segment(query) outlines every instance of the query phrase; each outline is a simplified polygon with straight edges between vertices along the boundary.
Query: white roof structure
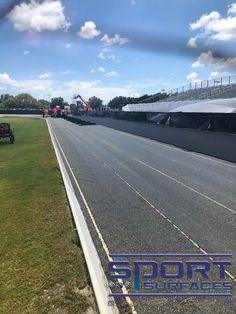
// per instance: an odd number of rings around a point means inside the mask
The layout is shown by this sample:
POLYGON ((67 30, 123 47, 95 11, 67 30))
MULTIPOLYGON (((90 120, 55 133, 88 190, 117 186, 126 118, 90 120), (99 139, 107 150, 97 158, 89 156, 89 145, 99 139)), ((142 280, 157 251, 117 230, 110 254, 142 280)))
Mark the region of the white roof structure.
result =
POLYGON ((204 100, 182 101, 162 102, 148 103, 132 104, 128 104, 122 108, 122 111, 129 112, 156 112, 161 113, 174 112, 197 113, 236 113, 236 98, 229 98, 227 99, 222 99, 204 100))

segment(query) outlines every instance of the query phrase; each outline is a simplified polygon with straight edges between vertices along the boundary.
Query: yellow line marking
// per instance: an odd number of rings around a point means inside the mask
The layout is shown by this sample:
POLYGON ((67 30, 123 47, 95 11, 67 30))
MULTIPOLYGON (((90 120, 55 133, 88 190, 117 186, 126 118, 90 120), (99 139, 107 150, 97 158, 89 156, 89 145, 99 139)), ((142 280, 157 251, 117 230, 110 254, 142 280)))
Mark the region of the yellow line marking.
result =
MULTIPOLYGON (((160 209, 154 205, 149 201, 139 192, 132 186, 122 177, 114 170, 111 166, 104 162, 104 165, 110 169, 114 174, 128 186, 139 196, 152 208, 159 214, 173 227, 179 232, 189 241, 199 250, 204 254, 208 254, 204 249, 193 240, 182 230, 170 219, 163 213, 162 213, 160 209)), ((120 151, 120 152, 124 153, 125 152, 116 147, 105 142, 94 136, 91 136, 96 139, 113 148, 120 151)), ((234 281, 236 281, 236 280, 235 276, 230 273, 229 271, 225 270, 225 273, 234 281)), ((208 258, 213 261, 214 259, 211 257, 208 258)), ((97 157, 94 153, 91 152, 93 155, 97 157)), ((73 172, 71 169, 72 175, 73 177, 73 172)), ((108 258, 112 259, 111 258, 110 255, 108 258)), ((76 179, 74 179, 76 184, 76 179)), ((106 245, 104 240, 103 240, 105 245, 106 245)), ((108 253, 109 251, 107 247, 108 253)), ((70 168, 69 164, 68 167, 70 168)))
MULTIPOLYGON (((89 215, 91 219, 95 229, 101 242, 103 248, 109 261, 110 262, 114 260, 110 257, 110 253, 107 245, 97 224, 90 208, 78 182, 68 161, 60 144, 56 136, 54 131, 53 131, 55 138, 63 156, 70 171, 74 181, 78 189, 85 206, 89 215)), ((126 296, 125 298, 127 303, 129 306, 133 314, 137 314, 136 310, 132 301, 130 298, 126 296)), ((123 287, 121 289, 124 294, 128 294, 128 292, 125 286, 121 286, 123 287)), ((124 282, 120 279, 117 280, 121 283, 123 283, 124 282)))

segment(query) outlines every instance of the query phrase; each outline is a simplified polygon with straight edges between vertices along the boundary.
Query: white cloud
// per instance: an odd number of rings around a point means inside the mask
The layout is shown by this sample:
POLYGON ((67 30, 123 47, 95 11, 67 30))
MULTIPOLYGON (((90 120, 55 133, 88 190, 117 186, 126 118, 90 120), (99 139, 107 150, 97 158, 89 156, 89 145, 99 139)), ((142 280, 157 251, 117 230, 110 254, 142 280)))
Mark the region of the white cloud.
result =
MULTIPOLYGON (((76 93, 80 92, 82 96, 86 99, 94 95, 102 99, 106 102, 117 96, 126 96, 130 95, 132 91, 130 89, 123 87, 116 87, 103 85, 101 81, 99 80, 88 82, 90 81, 74 81, 66 83, 65 88, 67 95, 64 96, 68 98, 68 94, 72 95, 76 93)), ((65 91, 61 91, 61 95, 64 95, 65 91)))
POLYGON ((192 48, 196 48, 197 46, 197 42, 196 42, 198 38, 198 36, 194 37, 191 37, 187 43, 187 47, 192 48))
POLYGON ((79 33, 78 31, 78 35, 83 38, 86 39, 92 39, 100 35, 101 33, 102 32, 96 29, 96 25, 95 23, 91 21, 86 21, 83 26, 81 28, 79 33))
POLYGON ((227 75, 228 77, 229 73, 228 72, 224 72, 215 71, 211 72, 208 79, 210 80, 212 79, 219 78, 223 77, 227 75))
POLYGON ((132 6, 136 5, 136 1, 135 0, 131 0, 131 5, 134 5, 132 6))
POLYGON ((31 91, 42 92, 49 92, 51 87, 52 87, 53 81, 49 80, 24 80, 18 82, 18 89, 22 92, 26 92, 30 93, 31 91))
POLYGON ((141 81, 128 81, 128 85, 127 83, 126 87, 132 90, 143 89, 153 88, 157 89, 162 84, 161 79, 157 80, 158 79, 145 79, 141 81))
POLYGON ((214 78, 222 76, 221 75, 221 73, 217 71, 214 71, 210 73, 209 78, 210 79, 214 78))
POLYGON ((101 41, 102 41, 104 45, 109 46, 117 44, 118 45, 123 45, 129 42, 129 39, 127 38, 122 37, 118 34, 115 34, 114 37, 108 38, 110 37, 106 34, 102 37, 101 41))
POLYGON ((196 62, 195 61, 192 65, 193 68, 197 68, 201 67, 206 66, 212 67, 216 69, 225 68, 236 68, 236 58, 222 58, 213 56, 213 53, 210 51, 206 52, 208 53, 201 53, 196 62))
POLYGON ((210 22, 219 20, 220 16, 221 17, 219 13, 215 11, 214 11, 207 15, 203 15, 195 22, 190 24, 190 28, 193 30, 196 30, 207 26, 210 22))
POLYGON ((90 89, 99 85, 102 82, 99 80, 96 80, 92 81, 71 81, 65 84, 65 85, 71 89, 83 90, 90 89))
POLYGON ((102 67, 99 67, 97 70, 98 72, 102 72, 103 73, 107 71, 102 67))
POLYGON ((25 56, 31 53, 29 52, 31 51, 27 50, 25 51, 24 51, 23 55, 24 53, 24 57, 25 56))
POLYGON ((110 77, 115 77, 113 78, 119 77, 120 74, 119 73, 115 71, 113 71, 106 73, 105 76, 110 77))
POLYGON ((105 103, 117 96, 129 96, 133 92, 137 92, 126 87, 111 86, 105 85, 100 80, 86 81, 70 81, 63 83, 55 82, 51 80, 47 79, 20 80, 18 81, 13 80, 7 73, 0 73, 0 89, 13 94, 24 92, 32 94, 35 98, 43 98, 48 99, 48 95, 55 97, 59 95, 68 101, 71 101, 72 94, 78 94, 78 90, 85 99, 87 99, 94 95, 104 100, 105 103))
MULTIPOLYGON (((24 92, 32 94, 35 98, 43 98, 48 99, 49 94, 51 97, 62 96, 65 100, 70 102, 73 94, 78 94, 78 92, 86 99, 94 95, 102 99, 105 103, 117 96, 133 96, 137 97, 146 92, 148 87, 155 87, 155 89, 160 87, 161 81, 152 79, 143 79, 138 82, 132 81, 125 85, 118 85, 110 82, 108 85, 104 84, 101 80, 83 81, 71 80, 63 82, 59 81, 55 81, 48 79, 37 79, 15 80, 5 73, 0 74, 0 89, 7 93, 14 94, 24 92)), ((53 73, 55 78, 57 73, 58 74, 62 72, 53 73)))
POLYGON ((115 62, 116 58, 114 54, 110 54, 112 55, 108 55, 107 58, 110 59, 114 60, 115 62))
POLYGON ((32 0, 28 4, 24 2, 19 5, 16 5, 13 9, 8 15, 8 17, 13 24, 15 29, 19 31, 28 31, 41 32, 45 30, 49 30, 53 31, 61 29, 67 31, 71 24, 66 20, 64 13, 64 9, 60 0, 50 1, 52 0, 44 0, 43 2, 39 2, 32 0))
POLYGON ((18 91, 19 92, 26 92, 28 93, 41 91, 40 92, 46 91, 44 92, 49 91, 53 83, 53 81, 49 80, 40 80, 42 79, 34 80, 21 80, 17 81, 12 79, 7 73, 0 73, 0 86, 3 87, 13 88, 13 89, 18 91))
POLYGON ((110 49, 108 48, 104 48, 98 55, 97 57, 103 60, 106 60, 107 59, 115 61, 119 63, 120 61, 120 60, 116 58, 116 57, 113 53, 109 54, 110 53, 110 49))
POLYGON ((74 73, 77 71, 67 70, 63 70, 65 71, 60 71, 59 74, 64 75, 69 75, 74 73))
POLYGON ((212 41, 228 41, 236 39, 236 3, 234 3, 229 6, 228 15, 226 18, 221 17, 221 16, 216 10, 207 15, 203 15, 195 22, 190 24, 191 30, 202 30, 199 36, 204 38, 208 38, 212 41))
POLYGON ((186 78, 188 81, 194 81, 195 82, 198 76, 199 75, 195 72, 190 73, 186 78))
POLYGON ((231 3, 233 4, 229 5, 229 8, 228 12, 229 16, 231 14, 236 14, 236 3, 231 3))
POLYGON ((46 72, 44 73, 40 75, 39 74, 39 79, 44 79, 48 78, 53 74, 51 73, 46 72))
POLYGON ((71 44, 69 43, 64 46, 68 49, 71 48, 71 44))
POLYGON ((106 57, 103 51, 101 51, 98 56, 98 58, 105 60, 106 58, 106 57))
POLYGON ((140 94, 137 92, 133 92, 135 93, 132 93, 128 96, 136 98, 140 97, 140 94))
POLYGON ((6 73, 0 73, 0 84, 5 85, 16 86, 17 84, 15 80, 11 79, 9 75, 6 73))
POLYGON ((91 69, 90 73, 93 74, 95 73, 95 69, 91 69))

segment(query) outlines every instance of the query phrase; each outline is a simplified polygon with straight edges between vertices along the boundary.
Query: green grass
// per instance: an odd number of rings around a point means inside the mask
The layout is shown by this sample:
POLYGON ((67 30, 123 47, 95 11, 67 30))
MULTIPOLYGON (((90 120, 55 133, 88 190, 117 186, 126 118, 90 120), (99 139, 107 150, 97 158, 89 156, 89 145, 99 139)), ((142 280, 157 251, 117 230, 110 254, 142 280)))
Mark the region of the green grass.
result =
POLYGON ((10 122, 14 129, 16 140, 14 144, 8 144, 5 140, 0 142, 0 237, 1 241, 0 250, 0 313, 85 313, 91 306, 96 309, 93 297, 83 293, 82 289, 89 285, 89 280, 82 251, 78 244, 77 237, 74 230, 63 184, 45 121, 37 118, 6 118, 0 118, 0 122, 10 122))

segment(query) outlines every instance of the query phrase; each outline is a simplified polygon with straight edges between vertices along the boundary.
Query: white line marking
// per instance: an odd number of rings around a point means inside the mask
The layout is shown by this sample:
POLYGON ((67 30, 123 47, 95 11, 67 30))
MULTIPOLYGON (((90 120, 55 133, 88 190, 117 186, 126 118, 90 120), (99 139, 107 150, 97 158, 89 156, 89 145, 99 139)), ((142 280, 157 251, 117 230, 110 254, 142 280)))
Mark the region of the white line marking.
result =
MULTIPOLYGON (((122 181, 131 189, 141 198, 163 218, 173 227, 178 231, 189 241, 199 250, 204 254, 209 254, 202 248, 183 231, 170 219, 163 213, 162 213, 160 209, 154 205, 149 201, 137 190, 120 175, 108 164, 104 162, 104 165, 108 167, 118 178, 122 181)), ((236 281, 236 279, 229 271, 225 271, 230 278, 235 281, 236 281)), ((208 257, 213 261, 214 260, 212 257, 208 257)))
POLYGON ((125 132, 125 131, 118 130, 108 127, 101 125, 99 125, 99 127, 106 128, 108 128, 114 131, 116 131, 122 134, 122 135, 126 135, 131 137, 135 137, 136 139, 140 139, 144 141, 152 144, 159 145, 163 146, 168 149, 176 150, 183 153, 184 154, 190 155, 211 161, 227 166, 234 168, 236 168, 236 165, 232 164, 234 163, 227 162, 229 163, 220 160, 216 160, 215 158, 208 156, 201 155, 201 153, 196 153, 189 151, 182 149, 184 148, 179 148, 167 143, 159 142, 158 140, 150 139, 137 135, 125 132))
MULTIPOLYGON (((159 214, 175 229, 179 232, 189 241, 198 249, 204 254, 209 254, 199 245, 193 240, 183 231, 170 219, 163 213, 162 214, 161 210, 150 202, 139 192, 112 168, 111 166, 104 162, 103 164, 107 167, 121 180, 128 186, 140 197, 152 208, 159 214)), ((229 271, 225 270, 225 272, 232 280, 236 281, 236 280, 235 276, 230 273, 229 271)), ((116 147, 113 147, 105 142, 104 143, 111 147, 120 151, 123 152, 123 151, 116 147)), ((208 258, 213 261, 214 259, 211 257, 208 258)), ((91 153, 95 156, 96 156, 92 151, 91 153)), ((95 137, 93 137, 96 139, 99 139, 95 137)), ((103 141, 101 140, 100 140, 101 142, 103 141)))
POLYGON ((235 214, 236 214, 236 211, 218 202, 202 193, 187 185, 176 179, 161 171, 155 168, 140 160, 136 158, 134 158, 136 161, 157 172, 164 176, 181 185, 192 191, 197 194, 205 198, 221 207, 222 207, 235 214))
MULTIPOLYGON (((234 214, 236 214, 236 211, 222 204, 202 193, 193 188, 174 178, 160 170, 151 166, 148 164, 130 155, 129 155, 132 159, 155 171, 177 183, 181 185, 195 193, 218 205, 219 206, 233 213, 234 214)), ((104 141, 99 138, 95 136, 93 136, 95 139, 112 148, 113 149, 117 150, 127 155, 127 153, 121 149, 114 145, 113 145, 106 141, 104 141)))
MULTIPOLYGON (((101 242, 103 248, 106 254, 109 261, 113 261, 114 260, 110 257, 110 253, 107 245, 103 237, 97 224, 90 208, 83 193, 79 184, 68 161, 56 135, 54 131, 52 129, 52 132, 54 136, 58 146, 59 147, 69 169, 75 183, 78 189, 85 206, 91 219, 95 229, 101 242)), ((129 299, 131 298, 126 296, 125 298, 133 314, 137 314, 133 303, 131 299, 129 299)), ((121 289, 124 294, 128 294, 127 288, 123 286, 121 289)), ((118 281, 123 284, 123 281, 119 279, 118 281)))
POLYGON ((119 312, 117 307, 108 307, 107 303, 108 299, 108 296, 111 292, 108 286, 107 279, 104 272, 97 252, 93 242, 79 204, 70 180, 69 176, 67 172, 63 161, 56 142, 58 141, 53 130, 48 121, 47 123, 52 142, 57 158, 68 198, 72 212, 83 250, 88 268, 96 299, 99 310, 100 313, 113 314, 118 314, 119 312))

